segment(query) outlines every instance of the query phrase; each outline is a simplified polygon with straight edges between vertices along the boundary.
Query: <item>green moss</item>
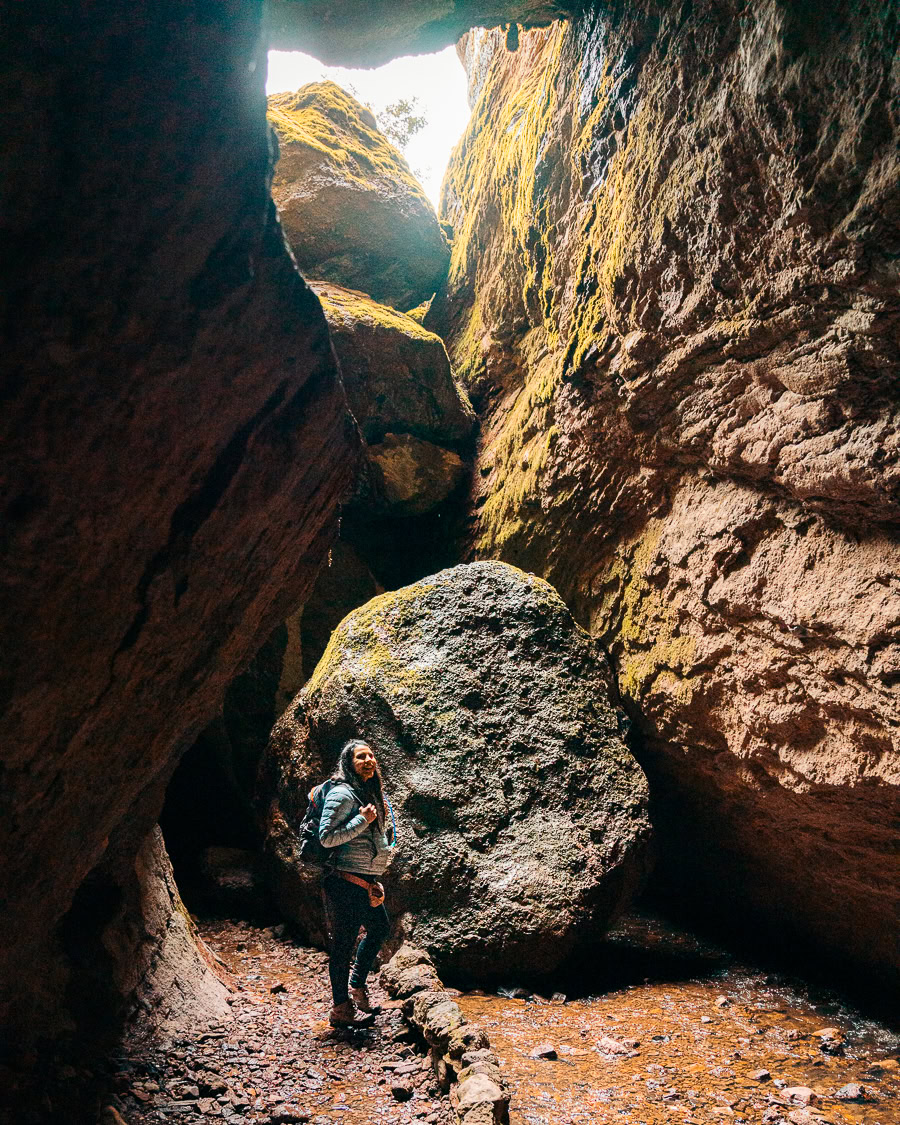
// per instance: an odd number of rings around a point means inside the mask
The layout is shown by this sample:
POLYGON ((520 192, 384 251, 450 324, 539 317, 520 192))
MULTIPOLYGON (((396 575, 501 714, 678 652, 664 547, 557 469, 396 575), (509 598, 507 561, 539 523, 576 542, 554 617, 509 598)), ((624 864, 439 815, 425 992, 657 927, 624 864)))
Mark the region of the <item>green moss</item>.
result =
POLYGON ((432 305, 433 296, 414 308, 406 312, 406 316, 420 324, 422 324, 432 305))
POLYGON ((605 627, 614 633, 617 646, 621 648, 619 683, 622 694, 640 703, 648 689, 657 682, 666 683, 667 692, 689 702, 693 689, 688 677, 696 655, 696 638, 681 633, 679 618, 664 593, 649 581, 648 574, 654 560, 663 529, 662 520, 651 520, 639 538, 621 547, 615 561, 601 579, 608 593, 601 604, 599 615, 605 622, 605 627))
POLYGON ((369 111, 333 82, 308 83, 296 92, 276 94, 268 98, 268 120, 283 143, 301 146, 326 158, 340 170, 341 175, 346 181, 366 184, 376 178, 402 183, 405 190, 419 196, 431 207, 404 158, 377 130, 374 119, 369 111))
POLYGON ((450 288, 473 276, 484 248, 481 227, 487 213, 490 219, 490 237, 499 233, 505 243, 505 251, 518 259, 518 275, 524 278, 521 296, 524 306, 543 315, 548 333, 554 334, 552 273, 553 253, 552 231, 548 229, 547 197, 538 175, 558 103, 554 77, 564 37, 563 25, 556 25, 549 34, 545 51, 545 65, 507 79, 503 72, 495 69, 495 80, 486 82, 469 126, 452 158, 449 191, 464 201, 477 201, 477 206, 467 206, 454 227, 450 273, 450 288))
POLYGON ((322 282, 310 282, 311 286, 318 296, 328 320, 346 318, 351 321, 365 321, 384 328, 401 332, 409 337, 426 342, 432 342, 443 347, 440 337, 430 332, 409 315, 375 301, 365 294, 358 291, 322 282))
POLYGON ((377 596, 345 617, 333 632, 326 649, 303 692, 307 694, 318 693, 326 679, 341 678, 343 672, 359 682, 368 679, 376 680, 383 689, 398 690, 413 683, 424 690, 425 678, 416 669, 398 662, 390 642, 398 633, 407 638, 415 633, 422 610, 422 599, 434 586, 420 583, 377 596))

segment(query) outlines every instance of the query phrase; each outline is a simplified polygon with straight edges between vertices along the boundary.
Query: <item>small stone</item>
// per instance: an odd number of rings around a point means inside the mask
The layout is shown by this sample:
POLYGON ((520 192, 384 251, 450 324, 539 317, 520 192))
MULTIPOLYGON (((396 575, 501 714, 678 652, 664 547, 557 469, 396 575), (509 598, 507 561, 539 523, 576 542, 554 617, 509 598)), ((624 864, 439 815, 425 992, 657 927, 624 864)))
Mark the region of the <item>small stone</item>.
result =
POLYGON ((752 1075, 753 1079, 759 1082, 765 1082, 771 1080, 771 1075, 769 1071, 765 1069, 756 1070, 752 1075))
POLYGON ((304 1123, 310 1121, 310 1114, 298 1108, 288 1106, 287 1104, 281 1104, 271 1110, 270 1119, 273 1125, 295 1125, 295 1123, 304 1123))
POLYGON ((567 995, 563 992, 557 991, 552 994, 551 998, 551 1002, 565 1004, 567 1001, 567 995))
POLYGON ((716 1006, 721 1008, 723 1007, 730 1006, 731 1001, 724 995, 719 995, 715 1001, 716 1006))
POLYGON ((277 982, 271 986, 269 990, 271 994, 285 993, 287 989, 283 982, 277 982))
POLYGON ((707 1016, 700 1016, 700 1022, 704 1024, 708 1024, 708 1023, 712 1022, 711 1017, 707 1016))
POLYGON ((414 1092, 411 1085, 396 1082, 391 1085, 391 1092, 394 1098, 399 1102, 405 1102, 412 1098, 414 1092))
POLYGON ((544 1042, 535 1046, 530 1053, 530 1057, 538 1059, 555 1060, 558 1058, 557 1050, 553 1044, 549 1042, 544 1042))
POLYGON ((793 1101, 802 1105, 808 1105, 816 1101, 816 1096, 811 1088, 804 1086, 796 1086, 792 1087, 786 1087, 783 1092, 785 1096, 789 1098, 793 1101))
POLYGON ((99 1120, 101 1125, 127 1125, 119 1113, 116 1108, 111 1105, 107 1105, 102 1110, 99 1120))
POLYGON ((596 1043, 597 1048, 607 1054, 622 1055, 626 1055, 630 1053, 630 1048, 623 1043, 608 1036, 602 1036, 596 1043))
POLYGON ((844 1101, 865 1101, 867 1098, 867 1092, 864 1087, 856 1083, 847 1083, 835 1092, 834 1097, 839 1100, 844 1101))
POLYGON ((813 1032, 813 1036, 819 1039, 819 1048, 825 1053, 831 1055, 843 1055, 846 1044, 846 1038, 840 1029, 832 1027, 827 1027, 813 1032))

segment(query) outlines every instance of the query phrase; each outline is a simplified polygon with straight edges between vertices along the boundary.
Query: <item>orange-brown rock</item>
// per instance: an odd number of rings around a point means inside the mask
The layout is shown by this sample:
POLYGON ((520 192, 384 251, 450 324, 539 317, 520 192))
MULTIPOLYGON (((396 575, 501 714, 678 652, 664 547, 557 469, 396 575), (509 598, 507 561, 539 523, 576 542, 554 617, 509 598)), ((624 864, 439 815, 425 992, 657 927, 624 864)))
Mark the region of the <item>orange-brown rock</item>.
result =
POLYGON ((898 212, 897 23, 882 4, 837 4, 811 18, 805 6, 768 0, 738 15, 732 4, 709 0, 692 6, 612 5, 547 30, 524 33, 517 53, 505 51, 501 32, 474 32, 463 44, 476 106, 445 183, 442 215, 455 229, 449 287, 425 320, 447 328, 451 357, 483 416, 470 549, 475 557, 501 557, 548 578, 611 650, 625 703, 638 719, 657 809, 666 879, 738 913, 887 978, 900 969, 895 929, 900 903, 896 834, 900 789, 900 666, 898 350, 898 212))
MULTIPOLYGON (((69 1007, 80 970, 65 949, 66 918, 88 876, 115 849, 115 864, 131 862, 155 821, 173 763, 215 713, 227 683, 304 595, 334 535, 336 506, 354 471, 355 445, 321 307, 291 262, 267 191, 271 165, 264 96, 265 53, 260 9, 242 3, 182 5, 139 1, 113 13, 81 5, 19 7, 6 19, 0 52, 11 132, 3 149, 4 346, 2 615, 3 621, 0 823, 0 1025, 15 1045, 72 1023, 84 1013, 69 1007), (115 841, 125 824, 133 837, 120 853, 115 841)), ((124 892, 116 881, 111 899, 77 898, 96 927, 124 892)))
POLYGON ((398 308, 411 308, 430 298, 446 276, 450 249, 433 207, 402 156, 377 129, 373 114, 333 82, 309 83, 296 92, 273 95, 268 102, 268 117, 278 137, 279 154, 271 191, 289 242, 303 274, 359 290, 398 308))

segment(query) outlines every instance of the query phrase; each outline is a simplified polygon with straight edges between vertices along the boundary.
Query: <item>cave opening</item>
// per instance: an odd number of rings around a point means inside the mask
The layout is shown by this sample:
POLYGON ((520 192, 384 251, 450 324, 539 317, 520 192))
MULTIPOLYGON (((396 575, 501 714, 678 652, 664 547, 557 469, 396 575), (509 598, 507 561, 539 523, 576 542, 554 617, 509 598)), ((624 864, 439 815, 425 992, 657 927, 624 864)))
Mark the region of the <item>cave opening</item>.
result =
POLYGON ((269 0, 272 43, 288 52, 311 21, 329 58, 367 65, 458 38, 475 109, 434 214, 439 159, 414 156, 431 123, 414 85, 376 96, 323 68, 299 80, 273 54, 268 109, 281 160, 265 130, 261 6, 137 2, 110 23, 33 13, 19 53, 0 46, 33 135, 14 145, 10 329, 9 566, 2 575, 14 645, 3 654, 5 861, 0 942, 5 1089, 23 1103, 15 1120, 228 1121, 383 1120, 445 1122, 464 1115, 447 1093, 466 1068, 493 1097, 487 1119, 503 1120, 509 1084, 526 1119, 667 1121, 673 1105, 689 1119, 856 1122, 900 1113, 900 1040, 837 995, 861 980, 870 1012, 888 1007, 897 978, 896 507, 897 20, 889 5, 842 4, 820 21, 798 0, 765 0, 736 16, 729 3, 500 5, 490 19, 535 20, 476 32, 465 4, 417 24, 415 5, 386 19, 380 0, 335 19, 341 0, 269 0), (383 978, 394 991, 428 980, 406 1026, 388 1005, 368 1040, 331 1035, 318 887, 294 862, 292 839, 307 790, 362 721, 390 771, 408 849, 390 893, 399 931, 432 949, 448 992, 415 950, 383 978), (654 900, 607 929, 646 875, 655 845, 654 900), (75 1113, 77 1089, 104 1099, 75 1113))

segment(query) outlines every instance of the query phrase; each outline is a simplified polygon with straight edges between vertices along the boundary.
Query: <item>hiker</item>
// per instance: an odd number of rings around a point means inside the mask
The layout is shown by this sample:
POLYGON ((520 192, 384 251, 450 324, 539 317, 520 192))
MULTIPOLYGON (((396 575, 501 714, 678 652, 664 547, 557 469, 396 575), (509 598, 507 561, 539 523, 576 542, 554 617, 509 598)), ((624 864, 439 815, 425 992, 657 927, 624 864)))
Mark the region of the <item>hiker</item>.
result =
POLYGON ((324 881, 324 893, 332 937, 329 964, 333 1003, 328 1022, 335 1027, 369 1026, 378 1010, 371 1004, 366 982, 376 956, 389 931, 389 921, 384 905, 384 888, 378 880, 390 864, 396 842, 393 811, 383 792, 377 761, 368 742, 353 739, 343 746, 324 802, 319 823, 319 841, 330 853, 324 881), (361 926, 366 931, 350 970, 353 951, 361 926))

